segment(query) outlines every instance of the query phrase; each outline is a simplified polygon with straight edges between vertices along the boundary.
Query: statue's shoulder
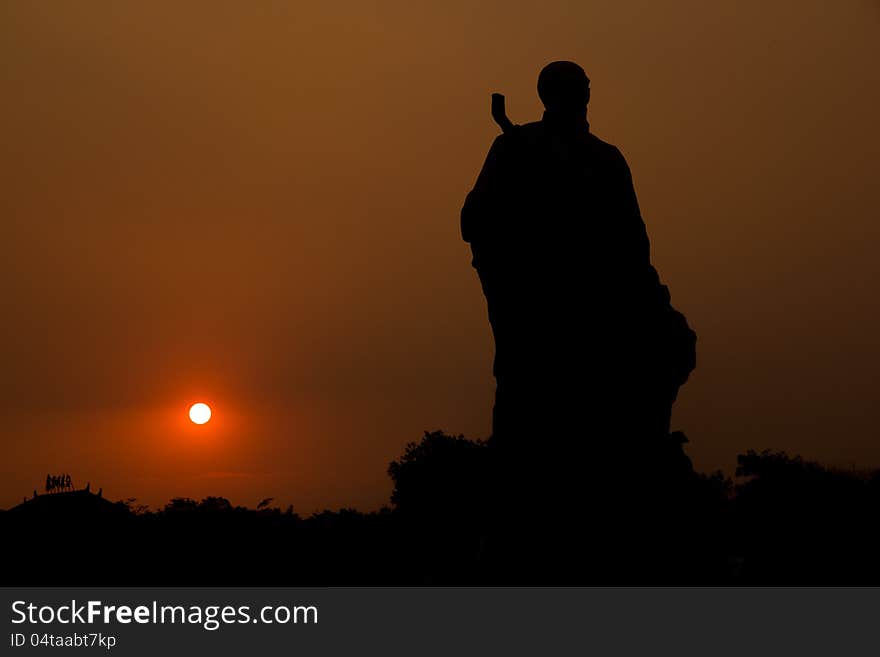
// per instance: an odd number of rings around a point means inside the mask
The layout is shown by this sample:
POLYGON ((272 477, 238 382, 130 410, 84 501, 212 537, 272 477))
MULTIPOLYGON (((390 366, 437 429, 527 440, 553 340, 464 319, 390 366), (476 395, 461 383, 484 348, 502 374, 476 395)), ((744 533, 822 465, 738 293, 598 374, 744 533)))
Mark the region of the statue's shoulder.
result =
POLYGON ((525 134, 533 136, 543 135, 546 131, 546 127, 543 121, 538 120, 516 126, 525 134))
POLYGON ((542 144, 546 134, 545 128, 540 121, 513 125, 496 137, 492 144, 491 151, 502 160, 514 159, 525 157, 542 144))
MULTIPOLYGON (((539 121, 518 125, 509 133, 505 133, 502 137, 508 137, 512 140, 518 139, 527 144, 538 144, 548 139, 548 132, 545 122, 539 121)), ((606 141, 589 131, 585 131, 582 136, 583 142, 594 154, 610 161, 626 161, 618 147, 606 141)))
POLYGON ((541 120, 527 123, 515 126, 511 136, 521 140, 527 144, 536 144, 544 140, 546 136, 546 127, 541 120))
POLYGON ((502 134, 498 139, 503 150, 507 152, 511 158, 523 157, 527 159, 532 157, 546 147, 548 140, 548 133, 545 125, 540 121, 514 125, 511 129, 502 134))
POLYGON ((624 157, 618 147, 602 139, 590 131, 587 138, 589 146, 599 155, 610 160, 621 160, 625 161, 624 157))

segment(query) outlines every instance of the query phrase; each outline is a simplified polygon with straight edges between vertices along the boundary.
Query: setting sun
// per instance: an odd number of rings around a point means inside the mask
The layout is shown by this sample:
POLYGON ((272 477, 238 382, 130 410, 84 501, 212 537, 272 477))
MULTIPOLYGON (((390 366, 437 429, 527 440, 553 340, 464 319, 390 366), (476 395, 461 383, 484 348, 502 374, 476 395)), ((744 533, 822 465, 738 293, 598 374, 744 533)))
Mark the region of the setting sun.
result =
POLYGON ((189 416, 192 422, 199 425, 207 423, 211 419, 212 412, 209 406, 204 403, 196 403, 191 406, 189 410, 189 416))

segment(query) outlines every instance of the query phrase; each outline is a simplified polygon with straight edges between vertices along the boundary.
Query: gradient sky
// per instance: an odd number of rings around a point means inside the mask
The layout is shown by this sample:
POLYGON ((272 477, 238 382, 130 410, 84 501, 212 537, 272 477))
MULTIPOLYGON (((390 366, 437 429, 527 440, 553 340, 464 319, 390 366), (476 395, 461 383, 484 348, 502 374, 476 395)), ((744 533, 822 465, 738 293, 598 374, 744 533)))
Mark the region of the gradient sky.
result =
POLYGON ((504 91, 513 121, 532 121, 541 114, 534 86, 539 68, 557 58, 582 63, 592 80, 591 125, 597 135, 619 146, 630 162, 659 272, 699 335, 699 367, 681 393, 672 423, 690 436, 689 452, 700 469, 733 468, 738 451, 777 447, 839 465, 880 466, 877 420, 880 360, 878 163, 880 159, 880 4, 864 0, 677 1, 339 2, 17 2, 0 5, 0 176, 0 289, 4 310, 0 330, 0 507, 12 506, 53 472, 70 472, 78 486, 90 481, 113 499, 135 497, 155 507, 173 496, 223 495, 248 506, 267 496, 306 512, 327 506, 378 507, 390 494, 386 465, 427 428, 485 438, 490 428, 492 342, 479 285, 458 231, 458 212, 497 130, 488 114, 490 91, 504 91), (198 399, 212 403, 216 417, 202 428, 187 422, 186 408, 198 399))

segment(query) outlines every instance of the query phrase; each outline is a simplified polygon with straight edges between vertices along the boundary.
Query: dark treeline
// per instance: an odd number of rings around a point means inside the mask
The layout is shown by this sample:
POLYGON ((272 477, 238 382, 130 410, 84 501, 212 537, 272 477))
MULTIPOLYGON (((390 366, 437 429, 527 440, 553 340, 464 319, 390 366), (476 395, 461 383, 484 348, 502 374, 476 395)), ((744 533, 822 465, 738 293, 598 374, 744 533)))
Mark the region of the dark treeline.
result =
MULTIPOLYGON (((8 585, 227 585, 592 584, 880 584, 878 513, 880 509, 880 474, 832 469, 778 452, 749 452, 739 457, 735 483, 718 472, 708 476, 682 468, 680 503, 664 511, 664 529, 625 552, 633 568, 608 570, 600 563, 585 563, 564 572, 526 554, 515 564, 498 560, 492 541, 527 541, 540 519, 523 514, 517 535, 493 536, 493 520, 504 501, 494 493, 488 443, 433 432, 411 445, 388 469, 394 485, 389 507, 367 513, 345 508, 302 517, 292 508, 276 508, 268 498, 252 509, 233 505, 223 497, 175 498, 160 510, 149 510, 132 499, 113 503, 84 490, 61 495, 41 495, 0 514, 5 555, 3 581, 8 585)), ((592 508, 561 519, 547 510, 553 521, 590 533, 592 508)))

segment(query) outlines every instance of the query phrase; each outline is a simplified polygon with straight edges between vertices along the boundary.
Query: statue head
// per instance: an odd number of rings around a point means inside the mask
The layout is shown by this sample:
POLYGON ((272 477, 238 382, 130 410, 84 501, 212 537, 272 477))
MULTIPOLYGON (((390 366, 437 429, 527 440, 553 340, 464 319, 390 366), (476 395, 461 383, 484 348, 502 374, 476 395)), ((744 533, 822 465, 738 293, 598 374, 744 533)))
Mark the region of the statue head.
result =
POLYGON ((589 79, 583 69, 574 62, 566 61, 554 61, 543 68, 539 75, 537 85, 538 94, 547 111, 558 114, 584 114, 590 97, 589 79))

